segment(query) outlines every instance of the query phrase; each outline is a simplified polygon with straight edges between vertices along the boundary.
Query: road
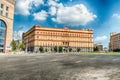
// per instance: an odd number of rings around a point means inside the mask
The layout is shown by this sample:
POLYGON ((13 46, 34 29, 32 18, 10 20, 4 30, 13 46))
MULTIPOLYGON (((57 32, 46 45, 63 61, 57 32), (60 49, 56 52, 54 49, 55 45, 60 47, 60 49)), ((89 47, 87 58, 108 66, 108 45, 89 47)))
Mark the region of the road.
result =
POLYGON ((0 55, 0 80, 120 80, 120 55, 114 55, 96 54, 58 54, 24 54, 20 55, 0 55))

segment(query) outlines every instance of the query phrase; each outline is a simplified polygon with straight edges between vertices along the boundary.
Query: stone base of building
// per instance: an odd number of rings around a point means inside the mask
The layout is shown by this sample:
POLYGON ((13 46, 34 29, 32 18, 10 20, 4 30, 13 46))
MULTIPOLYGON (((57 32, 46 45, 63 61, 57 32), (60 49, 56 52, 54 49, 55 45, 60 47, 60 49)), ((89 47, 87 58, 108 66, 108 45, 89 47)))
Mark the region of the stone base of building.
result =
POLYGON ((0 50, 0 53, 9 53, 11 51, 9 50, 0 50))
POLYGON ((55 46, 50 47, 52 46, 44 46, 38 47, 40 46, 36 46, 34 47, 30 47, 26 48, 27 53, 28 52, 32 52, 39 53, 41 52, 41 48, 42 48, 42 52, 93 52, 93 48, 83 47, 68 47, 60 46, 62 47, 62 51, 60 51, 60 47, 56 47, 56 51, 55 48, 55 46))

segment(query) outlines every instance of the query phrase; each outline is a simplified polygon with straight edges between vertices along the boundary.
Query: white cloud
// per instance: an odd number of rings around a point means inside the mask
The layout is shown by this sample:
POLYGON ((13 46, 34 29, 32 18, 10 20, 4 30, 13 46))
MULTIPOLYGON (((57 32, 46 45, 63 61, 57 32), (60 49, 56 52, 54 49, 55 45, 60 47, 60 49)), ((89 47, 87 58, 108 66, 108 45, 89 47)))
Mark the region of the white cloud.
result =
POLYGON ((49 6, 57 6, 58 4, 56 0, 48 0, 48 2, 47 2, 49 6))
POLYGON ((33 5, 37 7, 38 6, 45 3, 44 2, 43 0, 16 0, 15 13, 17 14, 26 15, 24 16, 29 15, 30 15, 30 8, 31 10, 33 5))
POLYGON ((54 6, 50 7, 50 8, 49 12, 52 16, 56 14, 56 7, 52 7, 54 6))
POLYGON ((36 7, 42 4, 44 4, 44 0, 32 0, 32 2, 36 7))
POLYGON ((84 25, 88 23, 89 22, 93 21, 97 16, 95 15, 87 9, 85 5, 81 4, 73 5, 75 6, 67 7, 63 6, 63 4, 61 3, 58 5, 55 4, 57 3, 54 3, 53 6, 57 6, 57 13, 56 16, 57 14, 56 18, 52 18, 52 20, 61 24, 64 24, 73 26, 84 25))
POLYGON ((104 36, 99 36, 95 38, 95 42, 98 42, 106 40, 108 38, 105 34, 104 36))
POLYGON ((50 8, 49 9, 49 14, 52 16, 56 15, 58 8, 62 7, 64 5, 61 3, 57 3, 60 1, 58 0, 48 0, 47 4, 48 4, 50 8))
POLYGON ((13 34, 13 39, 16 40, 22 40, 22 34, 25 32, 21 30, 19 31, 14 31, 13 34))
POLYGON ((47 16, 48 16, 46 11, 42 10, 41 12, 35 13, 33 14, 34 18, 34 20, 46 20, 47 16))
POLYGON ((115 13, 111 16, 119 19, 120 19, 120 14, 116 13, 115 13))

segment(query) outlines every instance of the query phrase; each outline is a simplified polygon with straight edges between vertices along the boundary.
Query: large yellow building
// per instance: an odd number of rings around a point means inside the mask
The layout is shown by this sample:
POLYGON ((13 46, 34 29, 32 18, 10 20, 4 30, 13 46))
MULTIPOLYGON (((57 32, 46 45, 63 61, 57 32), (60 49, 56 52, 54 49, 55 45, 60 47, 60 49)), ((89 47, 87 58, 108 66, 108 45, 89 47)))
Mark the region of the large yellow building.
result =
POLYGON ((42 46, 44 47, 44 50, 47 49, 47 51, 51 51, 55 46, 60 47, 60 46, 63 47, 63 50, 68 50, 68 48, 70 49, 71 47, 72 51, 76 51, 79 48, 80 51, 93 51, 93 30, 81 30, 83 29, 79 30, 75 30, 67 28, 68 27, 62 28, 50 28, 44 27, 37 25, 35 25, 35 26, 25 33, 23 35, 23 41, 28 51, 35 51, 35 52, 39 51, 41 45, 42 46))
POLYGON ((0 0, 0 52, 8 52, 11 48, 10 49, 10 44, 12 40, 12 35, 13 27, 13 23, 14 9, 15 1, 13 0, 0 0))
POLYGON ((120 33, 112 33, 111 32, 110 37, 109 50, 112 51, 120 51, 120 33))

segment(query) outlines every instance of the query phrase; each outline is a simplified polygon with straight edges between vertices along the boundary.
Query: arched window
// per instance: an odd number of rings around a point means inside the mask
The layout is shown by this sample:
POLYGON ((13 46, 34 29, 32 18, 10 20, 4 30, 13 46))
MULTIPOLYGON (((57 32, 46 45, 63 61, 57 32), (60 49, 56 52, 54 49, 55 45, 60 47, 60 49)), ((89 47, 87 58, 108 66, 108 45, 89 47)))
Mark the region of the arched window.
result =
POLYGON ((6 27, 5 23, 1 20, 0 21, 0 52, 3 51, 4 47, 5 35, 6 27))

